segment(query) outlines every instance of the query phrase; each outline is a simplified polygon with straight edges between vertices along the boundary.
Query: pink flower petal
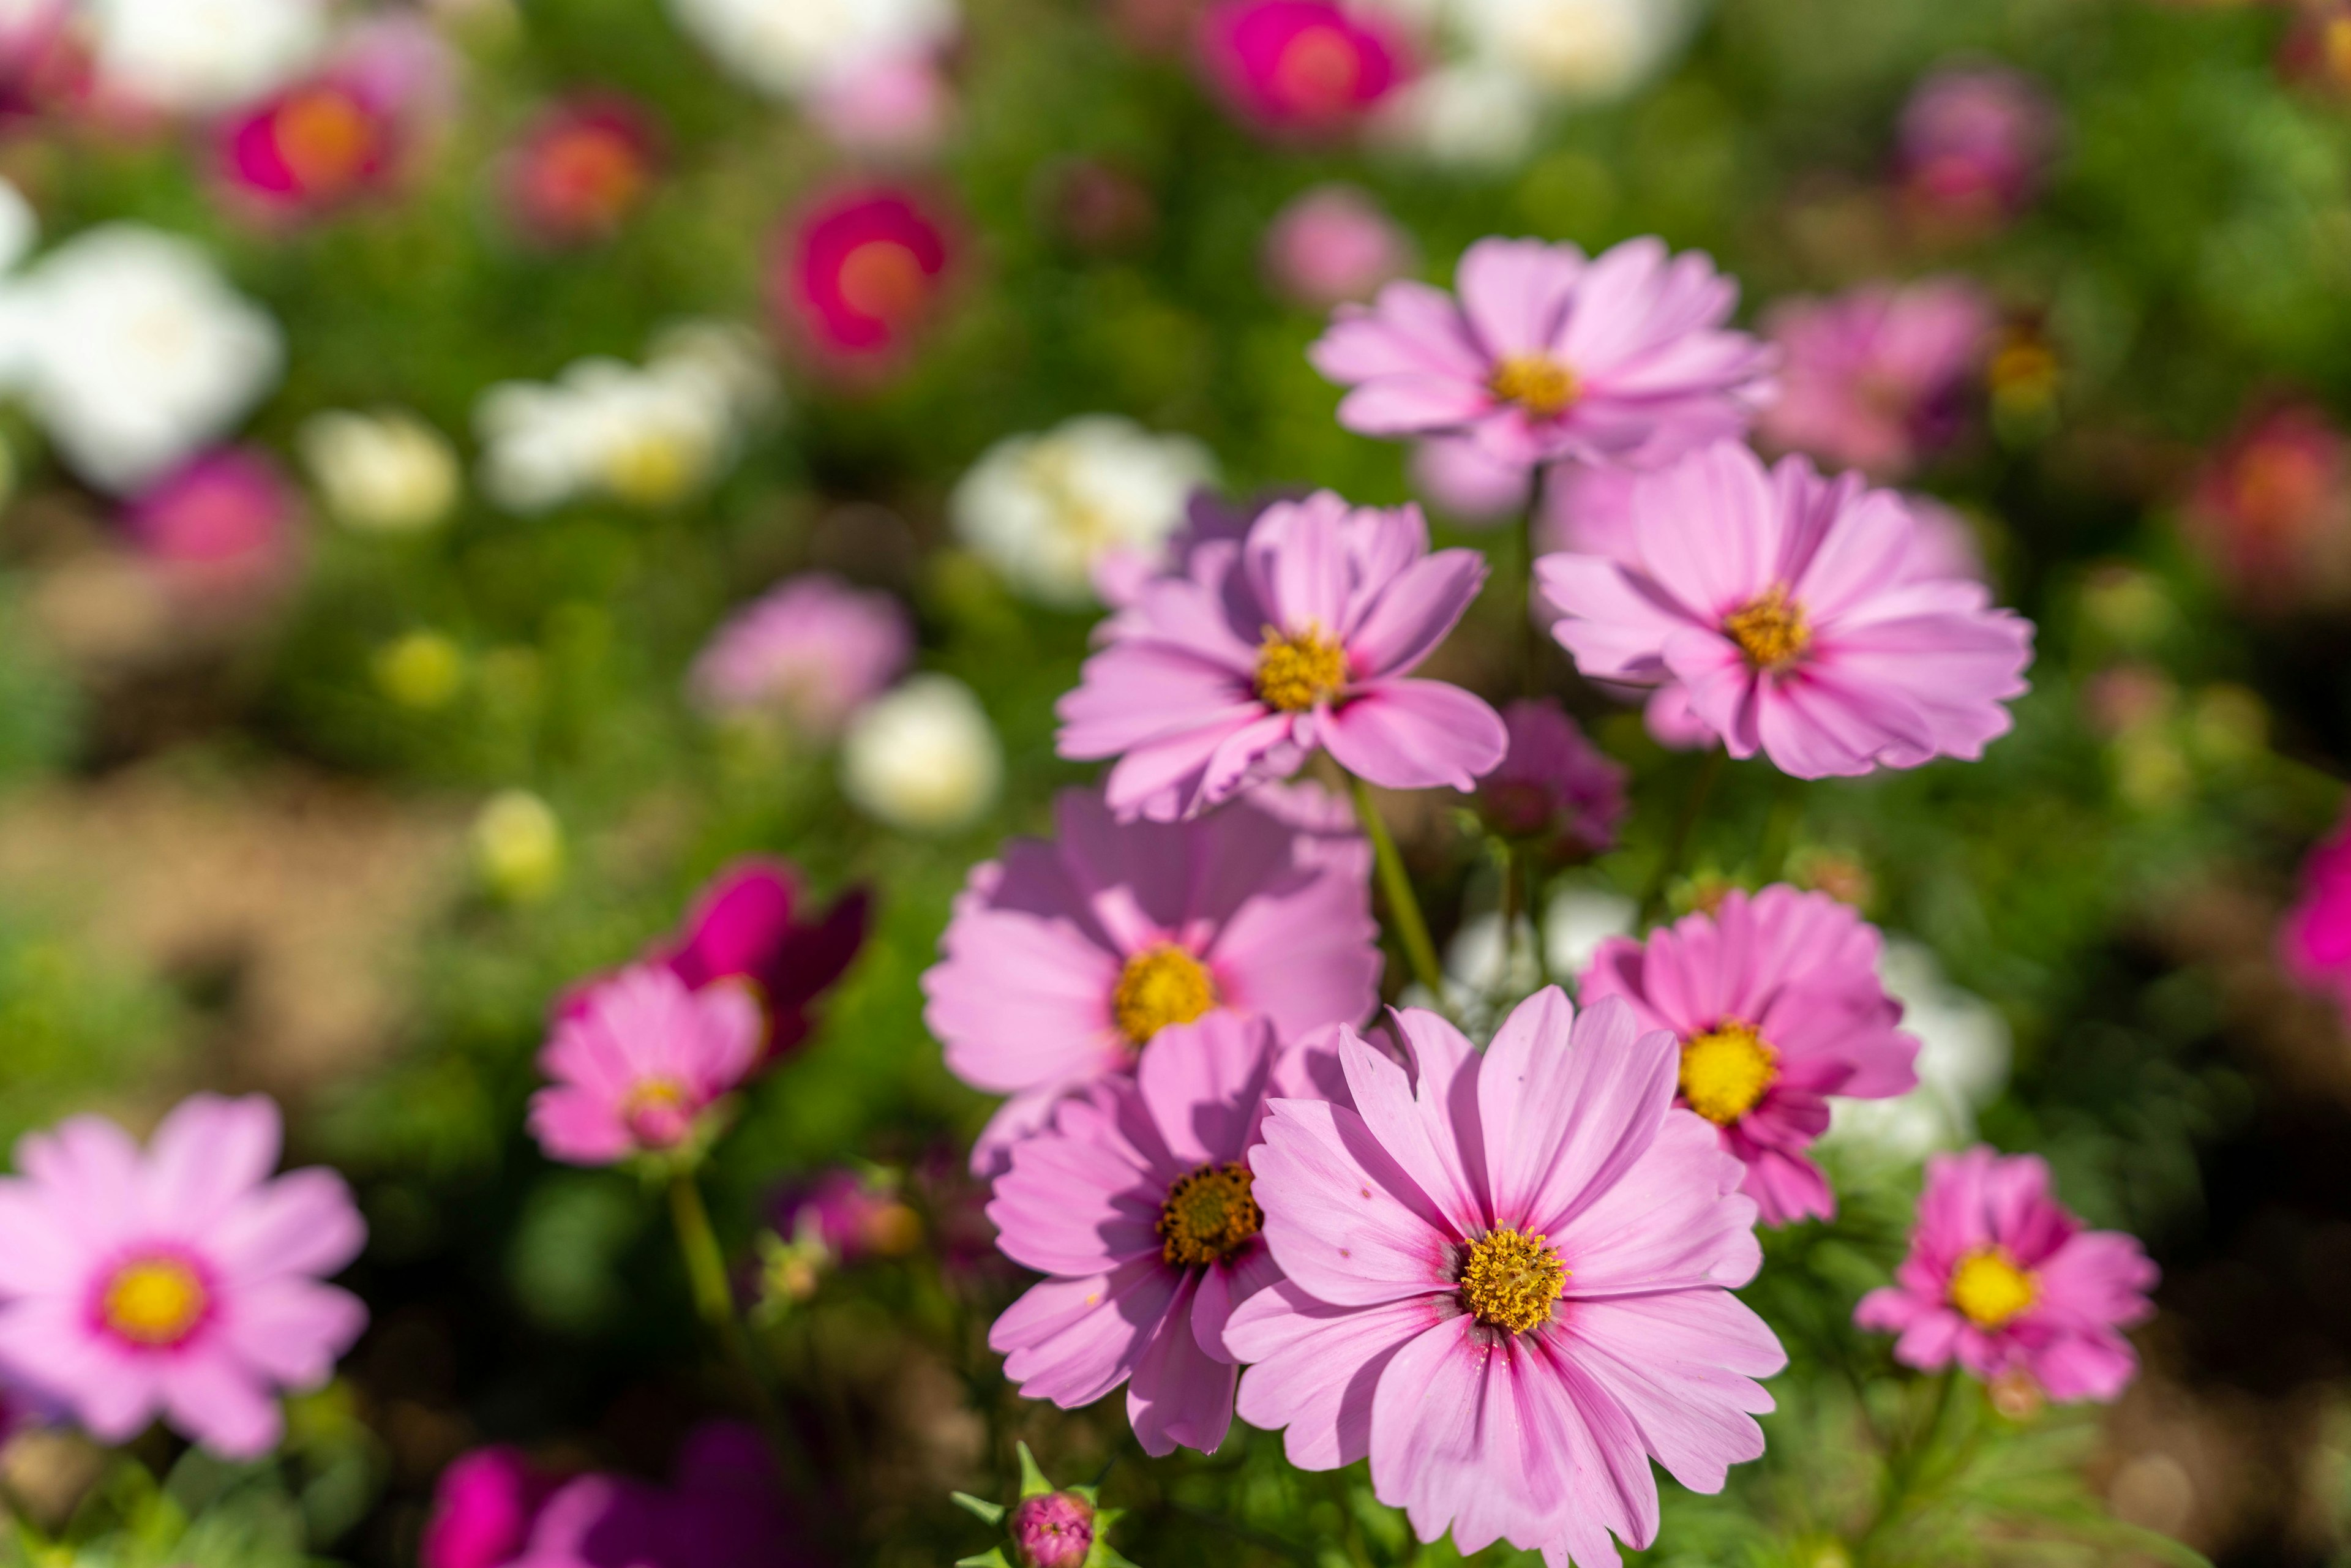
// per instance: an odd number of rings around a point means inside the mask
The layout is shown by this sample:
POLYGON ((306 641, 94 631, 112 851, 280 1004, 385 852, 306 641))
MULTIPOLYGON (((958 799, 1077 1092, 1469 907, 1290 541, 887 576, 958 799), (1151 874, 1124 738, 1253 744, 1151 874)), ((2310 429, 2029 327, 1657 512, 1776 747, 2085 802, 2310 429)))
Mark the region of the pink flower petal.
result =
POLYGON ((1448 787, 1466 792, 1474 789, 1478 778, 1498 767, 1508 751, 1508 732, 1499 714, 1481 699, 1448 683, 1421 680, 1383 680, 1332 711, 1322 728, 1323 746, 1343 768, 1370 782, 1390 789, 1448 787))
POLYGON ((1314 1298, 1293 1281, 1282 1281, 1240 1305, 1228 1323, 1223 1340, 1228 1352, 1249 1366, 1240 1380, 1238 1408, 1243 1419, 1262 1429, 1285 1429, 1285 1451, 1293 1466, 1322 1471, 1354 1463, 1370 1452, 1373 1396, 1382 1374, 1399 1349, 1450 1315, 1432 1294, 1418 1293, 1367 1308, 1334 1306, 1314 1298))
POLYGON ((1264 1127, 1265 1142, 1250 1154, 1255 1195, 1266 1215, 1264 1235, 1284 1274, 1321 1299, 1343 1305, 1364 1306, 1451 1289, 1453 1249, 1439 1216, 1407 1174, 1383 1150, 1356 1112, 1318 1101, 1276 1101, 1264 1127))
POLYGON ((1600 1002, 1578 1018, 1558 987, 1550 987, 1520 1004, 1496 1032, 1478 1080, 1478 1104, 1496 1222, 1533 1233, 1558 1232, 1610 1189, 1646 1155, 1674 1100, 1679 1053, 1673 1037, 1662 1030, 1645 1031, 1630 1008, 1618 998, 1600 1002))
POLYGON ((1210 1453, 1219 1447, 1231 1423, 1238 1367, 1202 1350, 1190 1322, 1193 1298, 1198 1287, 1196 1275, 1187 1275, 1135 1364, 1128 1385, 1127 1411, 1139 1443, 1147 1454, 1164 1458, 1180 1445, 1210 1453))

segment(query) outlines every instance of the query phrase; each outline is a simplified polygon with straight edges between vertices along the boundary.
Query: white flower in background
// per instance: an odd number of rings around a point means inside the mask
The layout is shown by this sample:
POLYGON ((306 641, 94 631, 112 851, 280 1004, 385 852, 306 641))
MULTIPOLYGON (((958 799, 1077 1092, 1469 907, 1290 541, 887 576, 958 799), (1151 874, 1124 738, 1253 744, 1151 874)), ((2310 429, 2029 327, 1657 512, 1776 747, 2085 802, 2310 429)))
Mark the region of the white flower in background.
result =
POLYGON ((38 238, 38 219, 31 206, 16 185, 0 178, 0 274, 10 272, 31 252, 38 238))
POLYGON ((972 824, 992 806, 1001 787, 1003 762, 1000 742, 975 695, 963 683, 944 674, 924 674, 913 676, 864 709, 853 721, 842 743, 841 785, 852 805, 887 826, 915 832, 944 833, 972 824))
POLYGON ((1879 967, 1887 991, 1905 1006, 1902 1028, 1920 1040, 1917 1088, 1894 1099, 1869 1101, 1832 1098, 1833 1124, 1828 1140, 1898 1160, 1916 1161, 1937 1150, 1961 1146, 1974 1140, 1976 1112, 2000 1096, 2009 1078, 2012 1037, 2005 1018, 1986 1000, 1949 983, 1934 953, 1917 942, 1898 938, 1889 941, 1879 967))
POLYGON ((770 97, 801 99, 827 90, 870 69, 936 51, 950 39, 958 26, 956 0, 669 0, 679 24, 723 67, 770 97))
POLYGON ((538 512, 574 499, 598 495, 648 507, 674 504, 715 480, 731 459, 746 426, 774 400, 774 381, 757 337, 744 329, 704 321, 672 329, 656 339, 652 355, 642 368, 601 357, 577 361, 551 383, 507 382, 488 388, 477 405, 475 423, 485 447, 482 486, 494 501, 514 512, 538 512))
POLYGON ((112 224, 85 232, 50 252, 18 278, 0 285, 0 383, 22 395, 52 443, 84 479, 114 493, 134 490, 229 431, 273 386, 282 368, 282 339, 272 319, 225 285, 204 251, 188 240, 133 224, 112 224))
POLYGON ((1390 99, 1381 111, 1374 131, 1384 143, 1444 166, 1471 169, 1504 166, 1525 156, 1541 127, 1539 97, 1524 77, 1508 68, 1473 60, 1442 66, 1416 79, 1390 99))
POLYGON ((1576 102, 1604 102, 1624 98, 1653 78, 1686 40, 1697 18, 1697 6, 1688 0, 1455 0, 1456 25, 1475 59, 1516 74, 1543 96, 1576 102))
POLYGON ((1215 480, 1214 461, 1206 447, 1190 437, 1155 434, 1120 415, 1092 415, 1068 421, 1046 434, 1008 437, 989 449, 959 483, 950 500, 950 516, 957 535, 1028 598, 1072 609, 1094 602, 1094 570, 1114 555, 1153 558, 1181 522, 1192 491, 1215 480))
POLYGON ((88 0, 98 81, 105 90, 157 109, 193 115, 224 110, 260 97, 298 75, 319 57, 328 38, 325 0, 88 0))
POLYGON ((429 529, 446 518, 459 497, 461 476, 457 456, 447 438, 417 416, 402 410, 387 409, 372 413, 332 412, 317 414, 304 423, 298 437, 302 457, 330 516, 348 528, 362 532, 405 533, 429 529))

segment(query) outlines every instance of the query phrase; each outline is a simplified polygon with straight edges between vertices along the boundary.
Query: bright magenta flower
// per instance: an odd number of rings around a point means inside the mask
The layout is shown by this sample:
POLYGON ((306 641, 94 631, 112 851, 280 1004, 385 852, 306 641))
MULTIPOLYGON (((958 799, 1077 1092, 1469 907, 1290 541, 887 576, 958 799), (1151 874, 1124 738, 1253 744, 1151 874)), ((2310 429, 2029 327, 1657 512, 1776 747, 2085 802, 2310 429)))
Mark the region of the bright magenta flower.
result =
POLYGON ((664 162, 661 131, 649 111, 631 99, 599 92, 560 99, 539 110, 499 162, 498 182, 509 218, 525 238, 552 249, 611 239, 650 195, 664 162))
POLYGON ((2114 1400, 2137 1374, 2137 1354, 2120 1330, 2152 1315, 2147 1296, 2160 1276, 2136 1239, 2120 1232, 2087 1230, 2049 1194, 2049 1167, 2036 1155, 2002 1156, 1980 1145, 1964 1153, 1930 1158, 1909 1254, 1896 1273, 1897 1284, 1873 1291, 1861 1301, 1854 1320, 1863 1329, 1898 1333, 1894 1356, 1907 1365, 1932 1371, 1956 1361, 1985 1383, 2012 1372, 2029 1375, 2054 1401, 2114 1400))
POLYGON ((1081 686, 1060 700, 1060 754, 1076 759, 1120 758, 1107 779, 1106 799, 1120 817, 1173 821, 1196 815, 1260 783, 1291 775, 1318 747, 1359 778, 1393 789, 1447 786, 1466 790, 1500 761, 1508 741, 1501 720, 1484 701, 1449 684, 1403 678, 1437 647, 1475 598, 1487 570, 1483 557, 1464 549, 1431 553, 1419 508, 1357 509, 1328 491, 1266 509, 1241 545, 1205 544, 1191 554, 1188 575, 1159 579, 1103 630, 1112 642, 1085 664, 1081 686))
POLYGON ((742 1082, 759 1058, 765 1028, 758 1001, 749 986, 718 983, 695 991, 669 968, 642 964, 597 985, 557 1019, 554 1035, 539 1054, 538 1066, 551 1082, 532 1095, 528 1127, 550 1158, 576 1165, 606 1166, 640 1154, 664 1154, 688 1143, 703 1126, 706 1113, 742 1082))
POLYGON ((835 192, 796 217, 779 238, 769 277, 770 307, 789 336, 811 350, 820 361, 838 370, 882 369, 904 353, 936 312, 951 277, 954 257, 949 227, 926 201, 907 188, 878 186, 835 192))
POLYGON ((160 1124, 143 1152, 120 1127, 99 1116, 80 1116, 22 1139, 16 1153, 20 1176, 0 1180, 0 1363, 13 1377, 64 1406, 99 1438, 126 1443, 159 1415, 214 1451, 238 1459, 266 1454, 283 1431, 275 1391, 319 1386, 368 1321, 359 1299, 322 1281, 359 1254, 367 1231, 340 1176, 313 1167, 270 1178, 280 1154, 281 1115, 265 1095, 232 1100, 202 1093, 181 1103, 160 1124))
POLYGON ((1610 1535, 1646 1547, 1659 1524, 1652 1457, 1691 1490, 1719 1491, 1730 1464, 1759 1457, 1764 1438, 1752 1416, 1774 1406, 1754 1379, 1780 1372, 1787 1359, 1769 1327, 1729 1293, 1760 1267, 1752 1202, 1736 1191, 1742 1173, 1698 1117, 1674 1107, 1676 1052, 1668 1034, 1646 1031, 1620 1000, 1576 1013, 1555 987, 1520 1005, 1482 1055, 1443 1019, 1413 1009, 1396 1015, 1416 1064, 1416 1077, 1346 1030, 1339 1047, 1349 1103, 1276 1098, 1251 1164, 1269 1249, 1286 1278, 1238 1307, 1224 1333, 1227 1349, 1248 1364, 1238 1408, 1252 1425, 1287 1428, 1287 1456, 1301 1469, 1330 1469, 1367 1458, 1378 1500, 1404 1510, 1424 1542, 1449 1529, 1465 1556, 1499 1539, 1543 1552, 1553 1568, 1618 1562, 1610 1535))
POLYGON ((2351 1015, 2351 824, 2346 824, 2312 851, 2303 868, 2303 894, 2283 922, 2279 935, 2283 959, 2289 973, 2304 987, 2332 997, 2351 1015))
POLYGON ((1350 129, 1410 74, 1410 61, 1400 32, 1372 7, 1342 5, 1333 0, 1220 0, 1202 14, 1198 34, 1200 59, 1212 83, 1236 114, 1255 127, 1274 136, 1325 136, 1350 129))
POLYGON ((383 188, 402 172, 447 99, 453 71, 446 47, 422 20, 393 16, 357 26, 321 69, 231 118, 219 131, 219 172, 236 198, 266 215, 301 217, 340 206, 383 188))

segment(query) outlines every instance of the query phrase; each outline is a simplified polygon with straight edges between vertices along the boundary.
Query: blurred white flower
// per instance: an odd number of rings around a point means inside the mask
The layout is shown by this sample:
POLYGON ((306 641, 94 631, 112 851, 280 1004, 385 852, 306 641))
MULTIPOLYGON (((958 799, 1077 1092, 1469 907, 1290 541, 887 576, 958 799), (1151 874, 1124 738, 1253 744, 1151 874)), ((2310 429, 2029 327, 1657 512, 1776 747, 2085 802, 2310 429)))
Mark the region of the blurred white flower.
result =
POLYGON ((327 41, 328 19, 323 0, 89 0, 97 78, 102 89, 151 107, 177 113, 201 114, 223 110, 260 97, 296 77, 317 58, 327 41))
POLYGON ((0 274, 10 272, 31 252, 38 238, 38 219, 31 206, 16 185, 5 179, 0 179, 0 274))
POLYGON ((926 55, 943 47, 957 28, 956 0, 669 0, 677 21, 720 65, 770 97, 804 99, 834 88, 864 71, 889 62, 926 55))
POLYGON ((1025 596, 1062 607, 1078 608, 1095 601, 1094 570, 1114 556, 1154 557, 1181 522, 1191 492, 1215 479, 1214 461, 1206 447, 1190 437, 1153 434, 1123 416, 1092 415, 1068 421, 1047 434, 1008 437, 989 449, 959 483, 950 501, 950 516, 958 536, 1025 596))
POLYGON ((89 230, 48 253, 20 277, 0 285, 0 383, 24 396, 36 420, 69 464, 93 485, 117 494, 134 490, 229 431, 272 388, 283 366, 281 336, 271 319, 226 286, 202 248, 188 240, 134 224, 117 223, 89 230))
POLYGON ((1528 78, 1506 66, 1474 60, 1440 66, 1409 84, 1387 101, 1373 128, 1382 142, 1446 167, 1492 168, 1516 162, 1528 152, 1539 130, 1540 103, 1528 78))
POLYGON ((1949 984, 1932 951, 1913 940, 1889 940, 1879 968, 1886 990, 1905 1006, 1902 1028, 1920 1040, 1917 1088, 1900 1097, 1873 1102, 1831 1097, 1833 1122, 1828 1140, 1903 1161, 1916 1161, 1935 1151, 1962 1146, 1974 1139, 1976 1112, 1998 1097, 2007 1084, 2011 1053, 2011 1032, 2004 1017, 1986 1000, 1949 984))
POLYGON ((944 833, 969 825, 992 807, 1001 785, 1003 762, 1000 741, 970 688, 945 674, 923 674, 913 676, 862 711, 852 722, 842 744, 841 780, 852 804, 887 826, 915 832, 944 833))
POLYGON ((362 532, 403 533, 429 529, 446 518, 458 498, 461 478, 457 455, 445 437, 416 415, 396 408, 371 413, 329 412, 312 416, 298 433, 301 455, 329 513, 345 526, 362 532))
POLYGON ((1608 938, 1634 934, 1638 911, 1635 901, 1608 888, 1571 881, 1554 894, 1547 909, 1545 930, 1548 962, 1553 975, 1571 981, 1582 975, 1608 938))
POLYGON ((674 505, 716 479, 732 456, 746 424, 773 401, 774 382, 762 347, 747 329, 700 321, 671 329, 656 339, 652 355, 643 368, 602 357, 582 360, 567 368, 553 383, 505 382, 486 390, 475 411, 477 434, 485 445, 483 487, 494 501, 512 511, 535 513, 585 496, 604 496, 641 507, 674 505))
POLYGON ((1475 59, 1520 77, 1543 96, 1575 102, 1603 102, 1623 98, 1646 83, 1665 66, 1690 33, 1698 7, 1688 0, 1456 0, 1457 24, 1475 59))

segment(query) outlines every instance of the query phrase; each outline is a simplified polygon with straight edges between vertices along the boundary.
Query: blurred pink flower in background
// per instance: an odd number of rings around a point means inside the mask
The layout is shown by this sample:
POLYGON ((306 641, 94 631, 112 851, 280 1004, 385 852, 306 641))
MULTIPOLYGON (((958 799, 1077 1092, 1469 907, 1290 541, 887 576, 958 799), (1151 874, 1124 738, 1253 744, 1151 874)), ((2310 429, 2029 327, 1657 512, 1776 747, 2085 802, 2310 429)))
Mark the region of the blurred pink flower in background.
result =
POLYGON ((549 247, 564 247, 604 241, 615 235, 649 196, 664 164, 663 138, 651 113, 633 100, 612 93, 590 92, 559 99, 539 110, 499 159, 498 183, 510 221, 528 240, 549 247))
POLYGON ((258 447, 227 447, 200 455, 141 491, 124 506, 123 523, 137 548, 176 584, 199 593, 240 596, 287 586, 298 571, 303 553, 301 500, 296 486, 273 456, 258 447))
POLYGON ((1490 830, 1552 860, 1562 862, 1592 857, 1613 848, 1625 808, 1626 770, 1594 746, 1555 698, 1521 698, 1502 710, 1510 745, 1503 764, 1479 780, 1476 809, 1490 830))
POLYGON ((1908 1256, 1896 1271, 1896 1284, 1870 1292, 1855 1311, 1855 1322, 1863 1329, 1899 1334, 1894 1357, 1906 1365, 1931 1372, 1957 1361, 1970 1375, 1988 1384, 2006 1375, 2024 1374, 2057 1402, 2116 1399, 2137 1374, 2137 1356, 2120 1331, 2153 1314, 2147 1293, 2159 1275, 2136 1239, 2122 1232, 2088 1230, 2051 1196, 2048 1166, 2036 1155, 2004 1156, 1982 1146, 1929 1159, 1908 1256))
POLYGON ((1473 437, 1440 434, 1415 442, 1407 471, 1415 489, 1437 510, 1461 527, 1493 527, 1524 511, 1531 494, 1528 469, 1524 465, 1494 458, 1473 437))
POLYGON ((1562 457, 1648 466, 1718 439, 1740 435, 1771 393, 1773 352, 1748 335, 1727 328, 1738 290, 1700 252, 1674 256, 1655 238, 1642 237, 1588 259, 1576 246, 1528 240, 1484 239, 1468 249, 1457 272, 1458 298, 1417 281, 1391 282, 1371 307, 1342 306, 1309 356, 1324 377, 1352 389, 1338 409, 1341 423, 1364 434, 1394 436, 1468 433, 1497 461, 1528 466, 1562 457))
POLYGON ((1898 131, 1895 174, 1912 214, 1935 225, 1966 233, 1987 232, 2020 214, 2038 194, 2061 128, 2058 110, 2044 89, 2032 78, 2004 66, 1946 66, 1920 80, 1903 110, 1898 131))
POLYGON ((1016 839, 972 873, 941 942, 941 961, 923 976, 926 1025, 944 1044, 949 1070, 978 1089, 1011 1095, 973 1150, 975 1170, 998 1169, 1010 1143, 1045 1121, 1056 1101, 1102 1076, 1123 1074, 1159 1030, 1221 1008, 1270 1018, 1287 1040, 1324 1024, 1361 1021, 1375 1007, 1382 964, 1369 904, 1370 850, 1343 803, 1311 783, 1262 788, 1194 822, 1119 824, 1096 794, 1067 789, 1057 799, 1058 841, 1016 839))
POLYGON ((1991 350, 1997 318, 1990 298, 1970 280, 1945 277, 1903 286, 1872 284, 1828 299, 1799 298, 1776 303, 1764 316, 1764 329, 1783 352, 1782 398, 1762 413, 1758 435, 1771 447, 1807 453, 1833 467, 1860 467, 1881 480, 1898 480, 1953 444, 1967 428, 1975 382, 1991 350))
POLYGON ((749 988, 729 984, 694 990, 669 968, 636 966, 596 985, 559 1016, 538 1064, 551 1083, 533 1092, 528 1127, 549 1158, 583 1166, 609 1165, 634 1155, 675 1151, 702 1131, 706 1113, 742 1082, 758 1059, 764 1028, 758 1005, 749 988))
POLYGON ((246 1460, 267 1453, 283 1433, 277 1392, 320 1386, 367 1322, 366 1309, 352 1294, 321 1281, 360 1254, 367 1231, 341 1176, 315 1166, 271 1178, 281 1151, 281 1113, 268 1098, 195 1094, 166 1115, 143 1150, 118 1125, 99 1116, 78 1116, 19 1141, 16 1176, 0 1179, 0 1360, 12 1376, 64 1405, 101 1442, 128 1443, 158 1416, 219 1455, 246 1460))
POLYGON ((1196 32, 1199 58, 1211 84, 1234 113, 1261 131, 1279 136, 1323 137, 1345 131, 1412 75, 1412 63, 1403 33, 1391 18, 1375 8, 1338 4, 1333 0, 1218 0, 1201 16, 1196 32))
POLYGON ((398 179, 450 102, 455 66, 439 35, 420 19, 388 16, 353 27, 320 69, 225 120, 217 136, 219 171, 234 200, 267 216, 308 215, 350 203, 398 179))
POLYGON ((840 371, 877 370, 902 357, 936 312, 952 271, 953 255, 948 227, 925 199, 908 188, 881 185, 836 191, 794 216, 780 234, 770 266, 768 293, 771 308, 789 338, 811 350, 820 361, 840 371))
POLYGON ((2307 401, 2287 400, 2252 408, 2204 462, 2182 507, 2182 525, 2189 542, 2232 591, 2262 605, 2333 597, 2351 583, 2351 442, 2326 411, 2307 401))
POLYGON ((956 104, 953 89, 930 52, 889 55, 865 63, 816 89, 805 107, 810 117, 833 141, 850 152, 912 158, 936 150, 953 121, 956 104))
POLYGON ((449 1464, 436 1481, 433 1509, 419 1545, 419 1568, 503 1568, 523 1552, 538 1516, 559 1485, 558 1479, 537 1469, 518 1449, 498 1446, 469 1450, 449 1464))
POLYGON ((711 638, 688 674, 688 690, 700 707, 714 714, 777 714, 802 735, 820 741, 836 738, 855 714, 889 686, 905 668, 913 653, 913 629, 904 609, 888 593, 856 589, 829 573, 806 573, 785 580, 729 619, 711 638))
POLYGON ((1365 190, 1351 184, 1329 183, 1311 188, 1289 201, 1269 226, 1264 244, 1263 263, 1270 282, 1280 295, 1295 304, 1321 311, 1349 300, 1368 300, 1381 285, 1406 274, 1415 264, 1416 247, 1411 237, 1365 190))
POLYGON ((1015 1148, 987 1211, 1008 1256, 1048 1276, 998 1318, 987 1337, 1023 1396, 1079 1409, 1127 1383, 1127 1414, 1145 1453, 1165 1457, 1180 1445, 1213 1453, 1229 1430, 1238 1368, 1222 1336, 1232 1312, 1280 1276, 1264 1244, 1248 1164, 1281 1050, 1271 1022, 1220 1012, 1163 1030, 1140 1055, 1134 1078, 1107 1081, 1083 1098, 1062 1102, 1050 1125, 1015 1148))
POLYGON ((1803 1153, 1830 1125, 1829 1095, 1884 1100, 1916 1088, 1918 1040, 1896 1030, 1902 1011, 1878 980, 1881 936, 1849 907, 1826 895, 1775 884, 1753 895, 1733 888, 1714 914, 1694 913, 1638 940, 1618 937, 1605 942, 1579 982, 1579 995, 1588 1007, 1607 997, 1624 997, 1646 1028, 1669 1029, 1680 1045, 1677 1100, 1718 1128, 1723 1147, 1745 1165, 1744 1189, 1769 1226, 1834 1216, 1837 1204, 1827 1178, 1803 1153))
POLYGON ((0 9, 0 123, 42 113, 57 101, 72 98, 88 89, 89 63, 86 51, 71 26, 73 0, 21 0, 0 9))
POLYGON ((2351 823, 2346 823, 2312 851, 2303 866, 2301 895, 2283 921, 2279 934, 2281 955, 2288 972, 2301 984, 2336 1001, 2351 1019, 2351 823))
POLYGON ((774 1229, 786 1240, 812 1240, 820 1244, 831 1260, 844 1265, 905 1255, 915 1248, 923 1239, 921 1219, 904 1198, 899 1182, 884 1174, 838 1166, 786 1187, 769 1206, 774 1229))

